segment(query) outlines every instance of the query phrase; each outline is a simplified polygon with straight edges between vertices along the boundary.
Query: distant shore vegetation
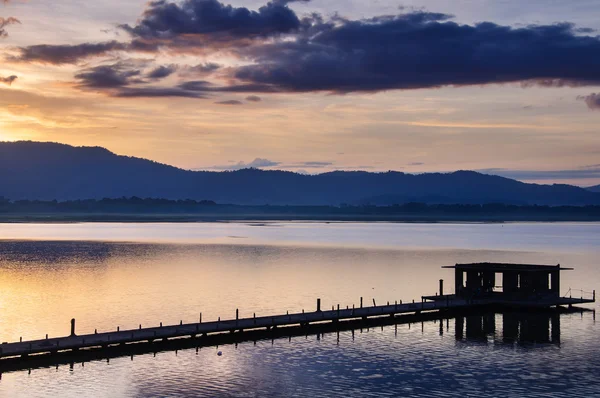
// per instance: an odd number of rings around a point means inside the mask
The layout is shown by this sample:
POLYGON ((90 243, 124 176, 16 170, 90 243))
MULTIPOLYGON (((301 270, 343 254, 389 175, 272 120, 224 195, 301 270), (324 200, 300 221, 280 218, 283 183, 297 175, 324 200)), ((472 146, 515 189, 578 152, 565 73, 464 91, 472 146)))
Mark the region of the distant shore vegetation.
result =
POLYGON ((497 203, 475 204, 429 204, 412 202, 386 206, 341 204, 337 206, 247 205, 219 204, 211 200, 176 200, 134 197, 58 201, 24 200, 11 200, 0 196, 0 221, 199 221, 236 220, 304 220, 327 221, 600 221, 600 206, 559 206, 517 205, 497 203))

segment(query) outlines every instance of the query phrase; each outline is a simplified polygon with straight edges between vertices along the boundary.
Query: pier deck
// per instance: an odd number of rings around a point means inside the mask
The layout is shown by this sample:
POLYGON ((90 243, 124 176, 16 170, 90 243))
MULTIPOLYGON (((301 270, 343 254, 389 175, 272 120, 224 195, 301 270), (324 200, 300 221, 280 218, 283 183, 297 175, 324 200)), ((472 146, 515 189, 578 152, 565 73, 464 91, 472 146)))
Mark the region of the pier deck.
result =
MULTIPOLYGON (((198 337, 216 334, 230 333, 254 330, 272 330, 279 327, 306 326, 323 323, 335 323, 342 320, 361 319, 365 320, 369 318, 391 316, 395 315, 436 311, 468 309, 485 306, 515 306, 536 308, 563 305, 571 306, 576 304, 593 303, 596 299, 557 298, 553 301, 524 301, 504 300, 500 297, 496 298, 466 299, 451 295, 444 296, 423 296, 421 302, 390 304, 378 306, 330 310, 289 314, 214 321, 143 328, 79 335, 75 334, 74 319, 72 323, 72 336, 0 344, 0 361, 5 358, 26 357, 31 355, 83 350, 83 349, 106 348, 119 345, 139 343, 149 343, 187 337, 198 337)), ((321 301, 318 300, 318 309, 321 301)))

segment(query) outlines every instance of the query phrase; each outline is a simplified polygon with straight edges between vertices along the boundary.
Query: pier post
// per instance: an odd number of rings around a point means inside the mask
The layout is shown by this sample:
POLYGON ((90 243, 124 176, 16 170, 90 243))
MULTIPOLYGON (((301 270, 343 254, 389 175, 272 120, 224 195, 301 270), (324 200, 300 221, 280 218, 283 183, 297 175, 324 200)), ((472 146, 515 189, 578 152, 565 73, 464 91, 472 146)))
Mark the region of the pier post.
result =
POLYGON ((202 312, 200 312, 199 317, 199 323, 202 323, 202 312))
POLYGON ((595 290, 593 290, 593 299, 595 302, 595 298, 596 294, 595 290))
POLYGON ((376 303, 374 298, 372 299, 373 301, 373 306, 376 307, 376 303))
POLYGON ((239 317, 239 309, 236 309, 236 326, 238 325, 239 317))
POLYGON ((73 319, 75 318, 71 319, 71 331, 70 335, 71 337, 75 336, 75 319, 73 319))
POLYGON ((360 308, 363 308, 363 297, 360 297, 360 308))
POLYGON ((443 279, 440 279, 439 282, 439 295, 442 296, 443 296, 443 281, 444 283, 443 279))
POLYGON ((340 306, 338 303, 337 308, 337 316, 339 319, 340 315, 340 306))
POLYGON ((317 311, 315 312, 321 312, 321 300, 319 297, 317 300, 317 311))

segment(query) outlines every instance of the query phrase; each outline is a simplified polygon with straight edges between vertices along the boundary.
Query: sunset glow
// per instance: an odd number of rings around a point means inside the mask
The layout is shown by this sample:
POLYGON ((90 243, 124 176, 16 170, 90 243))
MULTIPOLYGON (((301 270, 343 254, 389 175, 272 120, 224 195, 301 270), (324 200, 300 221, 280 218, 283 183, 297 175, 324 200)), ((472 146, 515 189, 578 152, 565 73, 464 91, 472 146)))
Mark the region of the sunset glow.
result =
MULTIPOLYGON (((188 169, 222 170, 232 165, 266 159, 289 171, 288 165, 321 164, 305 172, 357 169, 372 171, 398 170, 408 172, 450 171, 459 169, 520 171, 528 182, 544 171, 573 170, 561 180, 544 178, 545 182, 567 182, 586 186, 600 183, 600 177, 577 171, 599 166, 600 138, 596 132, 599 115, 595 92, 599 91, 598 61, 595 49, 600 48, 600 41, 593 32, 600 24, 590 17, 588 0, 566 8, 557 3, 508 1, 500 14, 496 1, 484 1, 485 7, 462 1, 449 3, 436 0, 404 2, 400 10, 396 2, 325 1, 268 3, 255 0, 239 0, 230 5, 237 10, 250 9, 254 26, 236 30, 218 26, 204 28, 202 10, 192 17, 197 26, 184 30, 168 25, 167 10, 140 0, 124 2, 111 0, 101 5, 59 0, 51 3, 10 1, 0 8, 4 21, 0 70, 0 139, 50 141, 76 145, 101 146, 120 154, 143 157, 188 169), (578 60, 556 54, 556 64, 539 62, 533 50, 525 50, 532 58, 503 49, 498 53, 486 53, 486 47, 468 49, 465 58, 444 66, 449 59, 431 42, 403 44, 387 28, 409 29, 422 39, 434 25, 444 29, 480 34, 479 41, 489 40, 484 26, 495 27, 493 43, 515 41, 514 48, 552 46, 558 36, 564 42, 583 43, 590 48, 581 52, 590 72, 575 68, 578 60), (378 34, 384 40, 382 52, 373 47, 339 41, 336 35, 356 28, 359 35, 378 34), (275 24, 269 10, 285 15, 285 22, 275 24), (348 56, 371 50, 370 58, 354 60, 348 56), (383 64, 372 71, 368 59, 377 59, 383 64), (422 72, 429 64, 438 65, 440 72, 422 72), (536 38, 521 43, 518 31, 536 38), (398 58, 378 59, 382 54, 398 54, 398 58), (580 71, 580 76, 571 75, 570 68, 580 71), (298 45, 310 37, 305 49, 298 45), (320 54, 317 45, 329 49, 320 54), (496 56, 508 62, 503 67, 496 56)), ((225 12, 227 4, 212 0, 187 0, 174 3, 178 9, 189 13, 195 4, 225 12)))

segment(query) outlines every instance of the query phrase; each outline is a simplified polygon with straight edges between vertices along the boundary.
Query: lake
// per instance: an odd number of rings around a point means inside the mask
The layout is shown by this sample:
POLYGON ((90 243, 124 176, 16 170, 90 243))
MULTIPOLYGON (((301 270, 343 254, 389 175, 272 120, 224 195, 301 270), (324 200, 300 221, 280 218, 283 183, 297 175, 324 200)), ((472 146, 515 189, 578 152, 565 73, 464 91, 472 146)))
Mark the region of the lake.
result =
MULTIPOLYGON (((131 328, 196 321, 201 313, 204 321, 235 317, 237 307, 241 316, 264 315, 315 309, 317 297, 325 306, 358 304, 360 296, 368 303, 416 299, 437 292, 439 278, 446 280, 446 290, 453 290, 453 272, 440 266, 482 261, 559 264, 576 268, 562 273, 562 294, 570 288, 591 291, 600 286, 600 223, 413 224, 389 223, 162 223, 0 224, 0 341, 68 335, 70 318, 76 318, 78 333, 131 328)), ((527 317, 522 314, 497 314, 476 318, 372 328, 360 331, 298 337, 144 355, 3 374, 0 383, 0 397, 43 397, 231 396, 246 397, 281 396, 378 396, 477 397, 485 395, 501 397, 600 396, 600 337, 593 312, 527 317), (472 327, 484 323, 485 331, 472 327), (513 325, 520 325, 515 335, 513 325)))

